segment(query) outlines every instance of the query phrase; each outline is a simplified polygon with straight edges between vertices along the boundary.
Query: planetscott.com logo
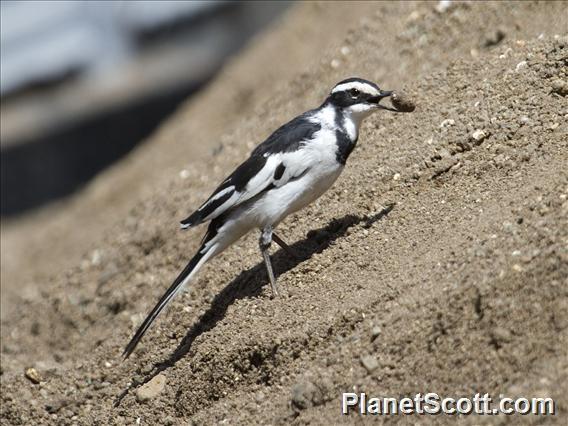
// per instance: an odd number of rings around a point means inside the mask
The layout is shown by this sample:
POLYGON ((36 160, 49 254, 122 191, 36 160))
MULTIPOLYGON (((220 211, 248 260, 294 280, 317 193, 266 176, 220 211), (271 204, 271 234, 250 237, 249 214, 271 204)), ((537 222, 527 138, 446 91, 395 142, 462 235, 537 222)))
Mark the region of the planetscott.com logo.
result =
POLYGON ((435 393, 418 393, 411 397, 377 397, 369 396, 365 393, 342 393, 341 413, 346 414, 353 412, 364 415, 430 414, 465 415, 473 414, 484 415, 512 414, 555 415, 555 401, 551 398, 527 398, 523 397, 511 398, 501 395, 496 400, 488 394, 477 393, 472 397, 441 397, 435 393))

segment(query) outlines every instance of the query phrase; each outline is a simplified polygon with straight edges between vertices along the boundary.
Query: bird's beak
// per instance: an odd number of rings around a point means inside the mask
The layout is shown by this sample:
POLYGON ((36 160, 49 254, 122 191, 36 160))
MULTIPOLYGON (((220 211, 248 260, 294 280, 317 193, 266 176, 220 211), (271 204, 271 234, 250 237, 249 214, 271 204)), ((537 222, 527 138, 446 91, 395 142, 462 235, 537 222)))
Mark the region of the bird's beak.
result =
POLYGON ((393 93, 393 91, 387 91, 381 90, 379 94, 379 95, 373 97, 368 99, 368 102, 376 105, 378 108, 383 109, 394 111, 396 111, 388 107, 381 105, 380 104, 381 99, 391 96, 393 93))

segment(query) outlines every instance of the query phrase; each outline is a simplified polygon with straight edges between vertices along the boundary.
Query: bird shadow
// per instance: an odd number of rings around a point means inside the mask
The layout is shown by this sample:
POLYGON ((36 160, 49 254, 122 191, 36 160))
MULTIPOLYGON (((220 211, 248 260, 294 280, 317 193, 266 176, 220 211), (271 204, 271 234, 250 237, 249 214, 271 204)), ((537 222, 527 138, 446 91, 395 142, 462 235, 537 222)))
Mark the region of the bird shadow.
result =
MULTIPOLYGON (((155 364, 144 380, 134 382, 116 398, 114 405, 118 406, 131 388, 136 388, 148 382, 165 370, 173 366, 189 352, 196 338, 215 327, 225 316, 229 306, 239 299, 251 298, 260 295, 263 287, 268 282, 264 262, 260 262, 248 270, 243 271, 220 292, 214 298, 209 309, 203 314, 187 333, 174 351, 164 360, 155 364)), ((338 239, 344 236, 350 228, 361 224, 363 228, 370 228, 373 224, 386 216, 393 210, 395 203, 391 203, 378 212, 368 216, 348 215, 333 220, 323 227, 308 232, 306 238, 289 246, 296 255, 293 257, 283 249, 279 249, 271 258, 273 265, 275 276, 283 274, 315 255, 324 251, 338 239)))

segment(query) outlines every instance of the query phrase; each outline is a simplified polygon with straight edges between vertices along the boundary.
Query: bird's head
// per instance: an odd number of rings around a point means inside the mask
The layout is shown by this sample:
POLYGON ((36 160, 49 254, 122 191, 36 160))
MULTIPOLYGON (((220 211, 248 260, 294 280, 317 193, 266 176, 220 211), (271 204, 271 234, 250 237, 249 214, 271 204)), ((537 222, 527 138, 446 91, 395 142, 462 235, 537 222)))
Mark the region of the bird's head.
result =
POLYGON ((390 109, 380 104, 381 99, 391 96, 393 92, 381 90, 378 85, 370 81, 359 78, 351 78, 338 82, 332 89, 326 102, 330 103, 343 112, 352 116, 359 121, 371 114, 379 109, 390 109))

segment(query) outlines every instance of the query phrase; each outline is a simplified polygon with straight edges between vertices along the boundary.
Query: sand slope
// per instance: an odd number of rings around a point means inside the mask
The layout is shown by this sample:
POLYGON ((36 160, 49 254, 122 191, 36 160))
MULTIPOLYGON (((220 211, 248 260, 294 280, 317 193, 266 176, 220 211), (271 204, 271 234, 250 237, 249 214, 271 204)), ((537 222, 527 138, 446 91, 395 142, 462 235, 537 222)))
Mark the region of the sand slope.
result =
MULTIPOLYGON (((394 396, 430 391, 451 396, 488 392, 495 395, 554 396, 561 417, 568 409, 568 294, 567 290, 568 186, 568 109, 564 89, 568 57, 567 22, 561 3, 463 3, 439 13, 432 3, 342 5, 331 12, 325 4, 302 4, 229 66, 204 94, 188 103, 148 144, 96 182, 87 194, 59 216, 61 223, 80 223, 78 212, 95 205, 109 214, 78 243, 76 261, 61 260, 62 271, 38 267, 33 295, 20 299, 2 323, 2 418, 5 423, 118 424, 182 424, 315 423, 352 422, 356 417, 338 418, 341 391, 355 390, 394 396), (275 248, 274 261, 284 297, 272 300, 253 234, 213 261, 185 293, 168 308, 128 362, 120 363, 119 353, 144 316, 196 248, 203 230, 179 233, 176 221, 191 211, 250 150, 275 127, 296 114, 319 103, 337 80, 352 75, 367 77, 387 88, 407 88, 419 105, 413 114, 378 114, 366 122, 343 176, 325 196, 281 225, 280 232, 303 255, 294 261, 275 248), (35 385, 23 376, 24 367, 34 366, 44 381, 35 385), (310 32, 310 22, 321 21, 322 33, 310 32), (112 188, 129 188, 124 182, 136 182, 135 189, 112 193, 112 188), (269 58, 272 65, 263 74, 262 58, 269 58), (326 40, 326 29, 335 35, 326 40)), ((18 286, 17 274, 9 274, 11 286, 18 286)), ((26 234, 14 228, 18 241, 26 234)), ((523 424, 540 420, 524 416, 523 424)), ((465 419, 476 424, 487 419, 465 419)))

